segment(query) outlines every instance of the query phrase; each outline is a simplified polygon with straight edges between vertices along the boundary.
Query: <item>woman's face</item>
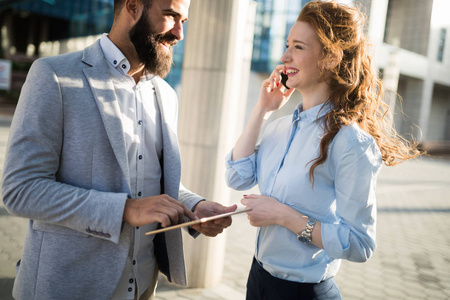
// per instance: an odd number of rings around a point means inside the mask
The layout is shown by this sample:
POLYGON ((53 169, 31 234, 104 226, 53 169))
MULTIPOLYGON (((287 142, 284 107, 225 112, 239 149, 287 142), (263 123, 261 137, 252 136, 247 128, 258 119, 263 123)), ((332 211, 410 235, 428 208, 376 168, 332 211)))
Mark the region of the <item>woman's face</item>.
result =
POLYGON ((324 80, 320 80, 320 70, 318 66, 319 61, 323 58, 322 45, 319 40, 318 36, 312 26, 305 22, 299 21, 294 24, 289 34, 284 55, 282 56, 281 61, 285 64, 288 77, 287 85, 291 88, 295 88, 303 92, 313 91, 320 84, 324 84, 324 80))

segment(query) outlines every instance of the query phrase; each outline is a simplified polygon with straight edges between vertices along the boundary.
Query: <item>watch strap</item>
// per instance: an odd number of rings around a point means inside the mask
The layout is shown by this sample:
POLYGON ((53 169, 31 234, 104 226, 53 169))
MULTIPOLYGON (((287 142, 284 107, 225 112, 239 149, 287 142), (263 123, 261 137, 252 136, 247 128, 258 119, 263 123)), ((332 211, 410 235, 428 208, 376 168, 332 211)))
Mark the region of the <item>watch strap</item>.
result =
POLYGON ((307 244, 311 243, 312 237, 312 232, 314 228, 316 221, 314 218, 310 217, 308 217, 308 222, 307 222, 305 230, 303 230, 299 235, 298 233, 297 237, 299 240, 300 241, 306 244, 307 244))

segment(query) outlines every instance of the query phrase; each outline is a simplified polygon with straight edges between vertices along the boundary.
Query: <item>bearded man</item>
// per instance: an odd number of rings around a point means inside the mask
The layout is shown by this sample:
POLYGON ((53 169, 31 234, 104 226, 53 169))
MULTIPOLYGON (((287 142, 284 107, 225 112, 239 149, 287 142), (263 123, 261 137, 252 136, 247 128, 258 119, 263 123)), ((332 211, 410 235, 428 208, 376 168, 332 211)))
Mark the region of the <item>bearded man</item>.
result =
MULTIPOLYGON (((111 31, 92 45, 81 51, 35 61, 24 84, 11 127, 5 164, 2 193, 5 205, 10 213, 30 219, 21 260, 17 265, 17 274, 12 295, 17 299, 150 299, 154 293, 159 269, 174 283, 186 286, 186 278, 180 229, 146 237, 145 232, 194 219, 236 210, 236 206, 225 207, 215 202, 208 201, 184 188, 180 181, 181 167, 177 135, 177 98, 175 92, 163 79, 169 72, 172 62, 172 47, 183 38, 183 24, 188 18, 189 0, 114 0, 114 21, 111 31)), ((189 229, 191 235, 215 236, 231 225, 231 217, 189 229)))

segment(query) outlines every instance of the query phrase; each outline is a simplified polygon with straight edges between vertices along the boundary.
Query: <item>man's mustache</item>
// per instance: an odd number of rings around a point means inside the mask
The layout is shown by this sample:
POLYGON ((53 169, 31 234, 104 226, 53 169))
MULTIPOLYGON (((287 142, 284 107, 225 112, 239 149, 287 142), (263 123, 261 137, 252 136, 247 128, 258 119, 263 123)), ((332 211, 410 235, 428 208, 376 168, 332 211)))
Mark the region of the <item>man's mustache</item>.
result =
POLYGON ((158 34, 155 39, 156 42, 161 42, 166 44, 170 44, 172 47, 178 43, 178 38, 174 35, 170 33, 165 33, 167 34, 158 34))

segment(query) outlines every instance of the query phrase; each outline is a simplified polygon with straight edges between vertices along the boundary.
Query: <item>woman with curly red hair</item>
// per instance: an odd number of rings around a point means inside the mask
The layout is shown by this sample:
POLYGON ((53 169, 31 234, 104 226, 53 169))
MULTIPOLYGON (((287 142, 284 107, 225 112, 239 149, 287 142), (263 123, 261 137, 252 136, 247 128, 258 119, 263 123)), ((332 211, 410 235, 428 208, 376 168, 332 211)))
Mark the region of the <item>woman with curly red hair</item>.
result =
POLYGON ((387 115, 388 107, 383 101, 384 87, 372 68, 372 62, 363 28, 365 19, 357 8, 340 4, 335 1, 312 1, 304 7, 290 32, 282 62, 262 84, 258 101, 242 134, 227 159, 227 184, 236 190, 247 190, 258 184, 261 195, 245 195, 241 202, 253 210, 247 213, 251 225, 258 227, 255 254, 247 285, 247 299, 342 299, 334 279, 342 259, 361 263, 369 259, 376 247, 376 204, 375 191, 377 176, 383 162, 389 166, 420 155, 415 145, 402 138, 395 132, 387 115), (262 125, 269 115, 287 102, 296 88, 302 94, 302 100, 292 115, 280 118, 267 125, 260 135, 262 125), (281 82, 281 74, 287 75, 286 89, 281 82))

